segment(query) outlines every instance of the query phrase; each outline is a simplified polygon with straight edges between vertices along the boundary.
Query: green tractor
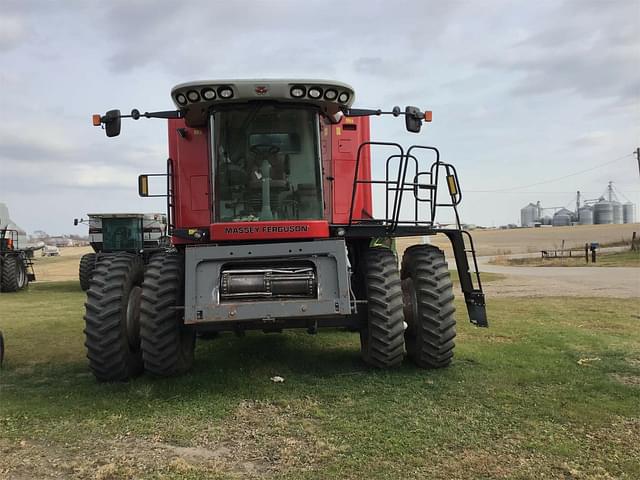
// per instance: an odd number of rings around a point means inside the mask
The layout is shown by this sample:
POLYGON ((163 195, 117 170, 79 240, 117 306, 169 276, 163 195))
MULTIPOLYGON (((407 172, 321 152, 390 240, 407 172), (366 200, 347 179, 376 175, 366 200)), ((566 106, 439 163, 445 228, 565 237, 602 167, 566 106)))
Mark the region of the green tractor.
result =
POLYGON ((89 225, 89 239, 94 252, 82 255, 79 266, 79 277, 81 288, 85 291, 89 289, 91 280, 98 259, 103 256, 125 253, 141 257, 142 263, 146 264, 150 254, 168 246, 167 234, 167 220, 165 214, 155 213, 103 213, 99 214, 88 214, 88 219, 74 219, 74 226, 83 223, 89 225))

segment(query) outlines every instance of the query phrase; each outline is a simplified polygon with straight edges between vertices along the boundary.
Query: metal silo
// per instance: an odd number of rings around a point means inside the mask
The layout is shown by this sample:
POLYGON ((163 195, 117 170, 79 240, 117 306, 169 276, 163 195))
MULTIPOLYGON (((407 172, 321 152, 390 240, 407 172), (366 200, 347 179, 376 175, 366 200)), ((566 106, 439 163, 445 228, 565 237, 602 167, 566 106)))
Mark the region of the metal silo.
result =
POLYGON ((635 219, 635 207, 633 203, 630 202, 626 203, 622 206, 623 216, 623 223, 627 224, 631 223, 634 223, 635 219))
POLYGON ((538 220, 538 207, 532 203, 530 203, 521 209, 521 227, 529 227, 533 226, 538 220))
POLYGON ((611 201, 612 206, 613 216, 613 223, 616 224, 622 224, 623 222, 623 210, 622 205, 621 203, 617 201, 613 201, 612 203, 611 201))
POLYGON ((549 216, 544 216, 541 220, 542 225, 552 225, 552 218, 549 216))
POLYGON ((554 226, 571 226, 571 212, 568 210, 563 208, 555 213, 553 217, 552 224, 554 226))
POLYGON ((582 206, 578 211, 578 220, 580 225, 592 225, 594 222, 593 209, 589 206, 582 206))
POLYGON ((613 206, 611 202, 602 199, 594 205, 594 224, 613 224, 613 206))

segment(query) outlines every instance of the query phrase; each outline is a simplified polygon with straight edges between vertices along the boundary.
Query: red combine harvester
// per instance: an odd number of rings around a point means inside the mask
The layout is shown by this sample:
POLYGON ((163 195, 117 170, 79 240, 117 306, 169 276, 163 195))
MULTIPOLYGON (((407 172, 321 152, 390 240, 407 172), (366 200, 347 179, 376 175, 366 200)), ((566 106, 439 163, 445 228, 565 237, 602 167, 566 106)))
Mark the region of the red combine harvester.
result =
POLYGON ((452 284, 443 251, 426 243, 406 249, 399 269, 394 247, 394 238, 443 234, 450 239, 471 323, 487 327, 485 305, 470 235, 461 229, 456 208, 462 198, 455 167, 442 161, 436 147, 415 146, 405 149, 397 143, 369 141, 369 117, 384 114, 404 116, 407 130, 417 133, 432 114, 412 107, 387 111, 351 108, 355 93, 349 85, 333 81, 305 80, 197 81, 178 85, 170 92, 177 110, 122 115, 117 109, 93 117, 94 126, 103 126, 108 137, 120 134, 121 118, 160 118, 168 120, 169 156, 166 173, 139 176, 139 192, 142 197, 166 196, 172 248, 152 256, 145 269, 137 256, 122 252, 99 259, 86 298, 86 343, 91 368, 99 381, 125 380, 144 371, 163 377, 187 371, 193 363, 196 333, 256 330, 279 332, 286 328, 304 328, 313 334, 321 327, 346 327, 360 332, 362 358, 375 368, 400 365, 406 353, 419 367, 436 368, 448 366, 453 356, 455 329, 452 284), (440 206, 454 209, 458 228, 440 228, 435 219, 440 206), (166 191, 156 195, 149 191, 150 177, 166 176, 166 191), (437 195, 440 177, 448 184, 444 201, 437 195), (385 215, 374 214, 373 197, 380 201, 385 215), (468 252, 475 268, 470 272, 468 252), (385 159, 378 167, 372 159, 385 159))

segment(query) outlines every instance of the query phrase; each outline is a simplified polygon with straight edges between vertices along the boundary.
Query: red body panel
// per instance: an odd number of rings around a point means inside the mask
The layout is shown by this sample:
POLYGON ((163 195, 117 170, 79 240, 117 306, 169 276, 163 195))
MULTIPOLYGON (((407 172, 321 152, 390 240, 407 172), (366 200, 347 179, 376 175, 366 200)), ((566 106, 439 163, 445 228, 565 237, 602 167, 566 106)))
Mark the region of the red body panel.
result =
POLYGON ((169 152, 174 164, 174 208, 171 214, 174 225, 178 228, 199 227, 211 224, 210 180, 209 137, 208 129, 196 129, 186 127, 183 119, 172 119, 168 121, 169 152), (178 128, 184 132, 183 136, 178 133, 178 128))
MULTIPOLYGON (((354 175, 359 146, 364 142, 369 142, 369 117, 355 117, 353 118, 344 118, 340 124, 331 126, 331 161, 333 181, 332 208, 332 224, 345 224, 349 221, 354 175)), ((354 200, 353 219, 371 218, 372 212, 371 186, 367 184, 359 184, 356 189, 356 196, 354 200)), ((362 148, 358 176, 359 180, 371 179, 370 153, 369 145, 362 148)))
POLYGON ((285 221, 251 222, 228 222, 212 224, 210 228, 210 238, 215 241, 223 241, 238 240, 249 241, 258 240, 281 239, 320 238, 327 238, 329 235, 329 225, 327 221, 321 220, 310 220, 308 221, 285 221))
MULTIPOLYGON (((210 135, 208 128, 198 129, 186 127, 183 119, 169 119, 168 124, 169 154, 173 162, 173 181, 174 195, 171 216, 174 227, 179 229, 200 228, 209 228, 211 241, 239 241, 320 238, 329 237, 329 224, 348 224, 357 152, 360 144, 369 141, 369 117, 344 118, 338 125, 323 124, 321 130, 321 152, 324 175, 323 184, 326 220, 213 223, 213 194, 211 187, 210 135)), ((372 217, 371 186, 362 184, 357 187, 353 219, 372 217)), ((370 179, 371 173, 369 147, 364 147, 362 152, 358 179, 370 179)), ((176 244, 193 243, 188 240, 174 237, 172 241, 176 244)))

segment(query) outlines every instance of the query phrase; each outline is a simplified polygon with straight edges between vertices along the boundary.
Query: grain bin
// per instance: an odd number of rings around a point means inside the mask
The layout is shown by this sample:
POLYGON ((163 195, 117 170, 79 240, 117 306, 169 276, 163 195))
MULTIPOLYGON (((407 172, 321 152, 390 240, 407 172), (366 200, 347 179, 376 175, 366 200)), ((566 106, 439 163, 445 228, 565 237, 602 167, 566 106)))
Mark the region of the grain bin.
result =
POLYGON ((593 211, 592 207, 588 206, 582 206, 578 211, 578 220, 580 225, 590 225, 594 224, 593 211))
POLYGON ((521 227, 532 227, 539 219, 538 207, 534 203, 530 203, 521 209, 521 227))
POLYGON ((559 210, 554 214, 552 222, 552 226, 571 226, 571 216, 572 212, 564 208, 559 210))
POLYGON ((629 202, 624 204, 623 204, 622 208, 623 214, 623 223, 627 224, 634 223, 635 219, 635 207, 633 203, 629 202))
POLYGON ((613 224, 613 205, 607 200, 602 199, 594 205, 594 224, 613 224))
POLYGON ((611 204, 612 204, 613 214, 613 223, 616 224, 622 224, 623 222, 623 210, 622 205, 620 202, 616 201, 612 201, 611 204))

